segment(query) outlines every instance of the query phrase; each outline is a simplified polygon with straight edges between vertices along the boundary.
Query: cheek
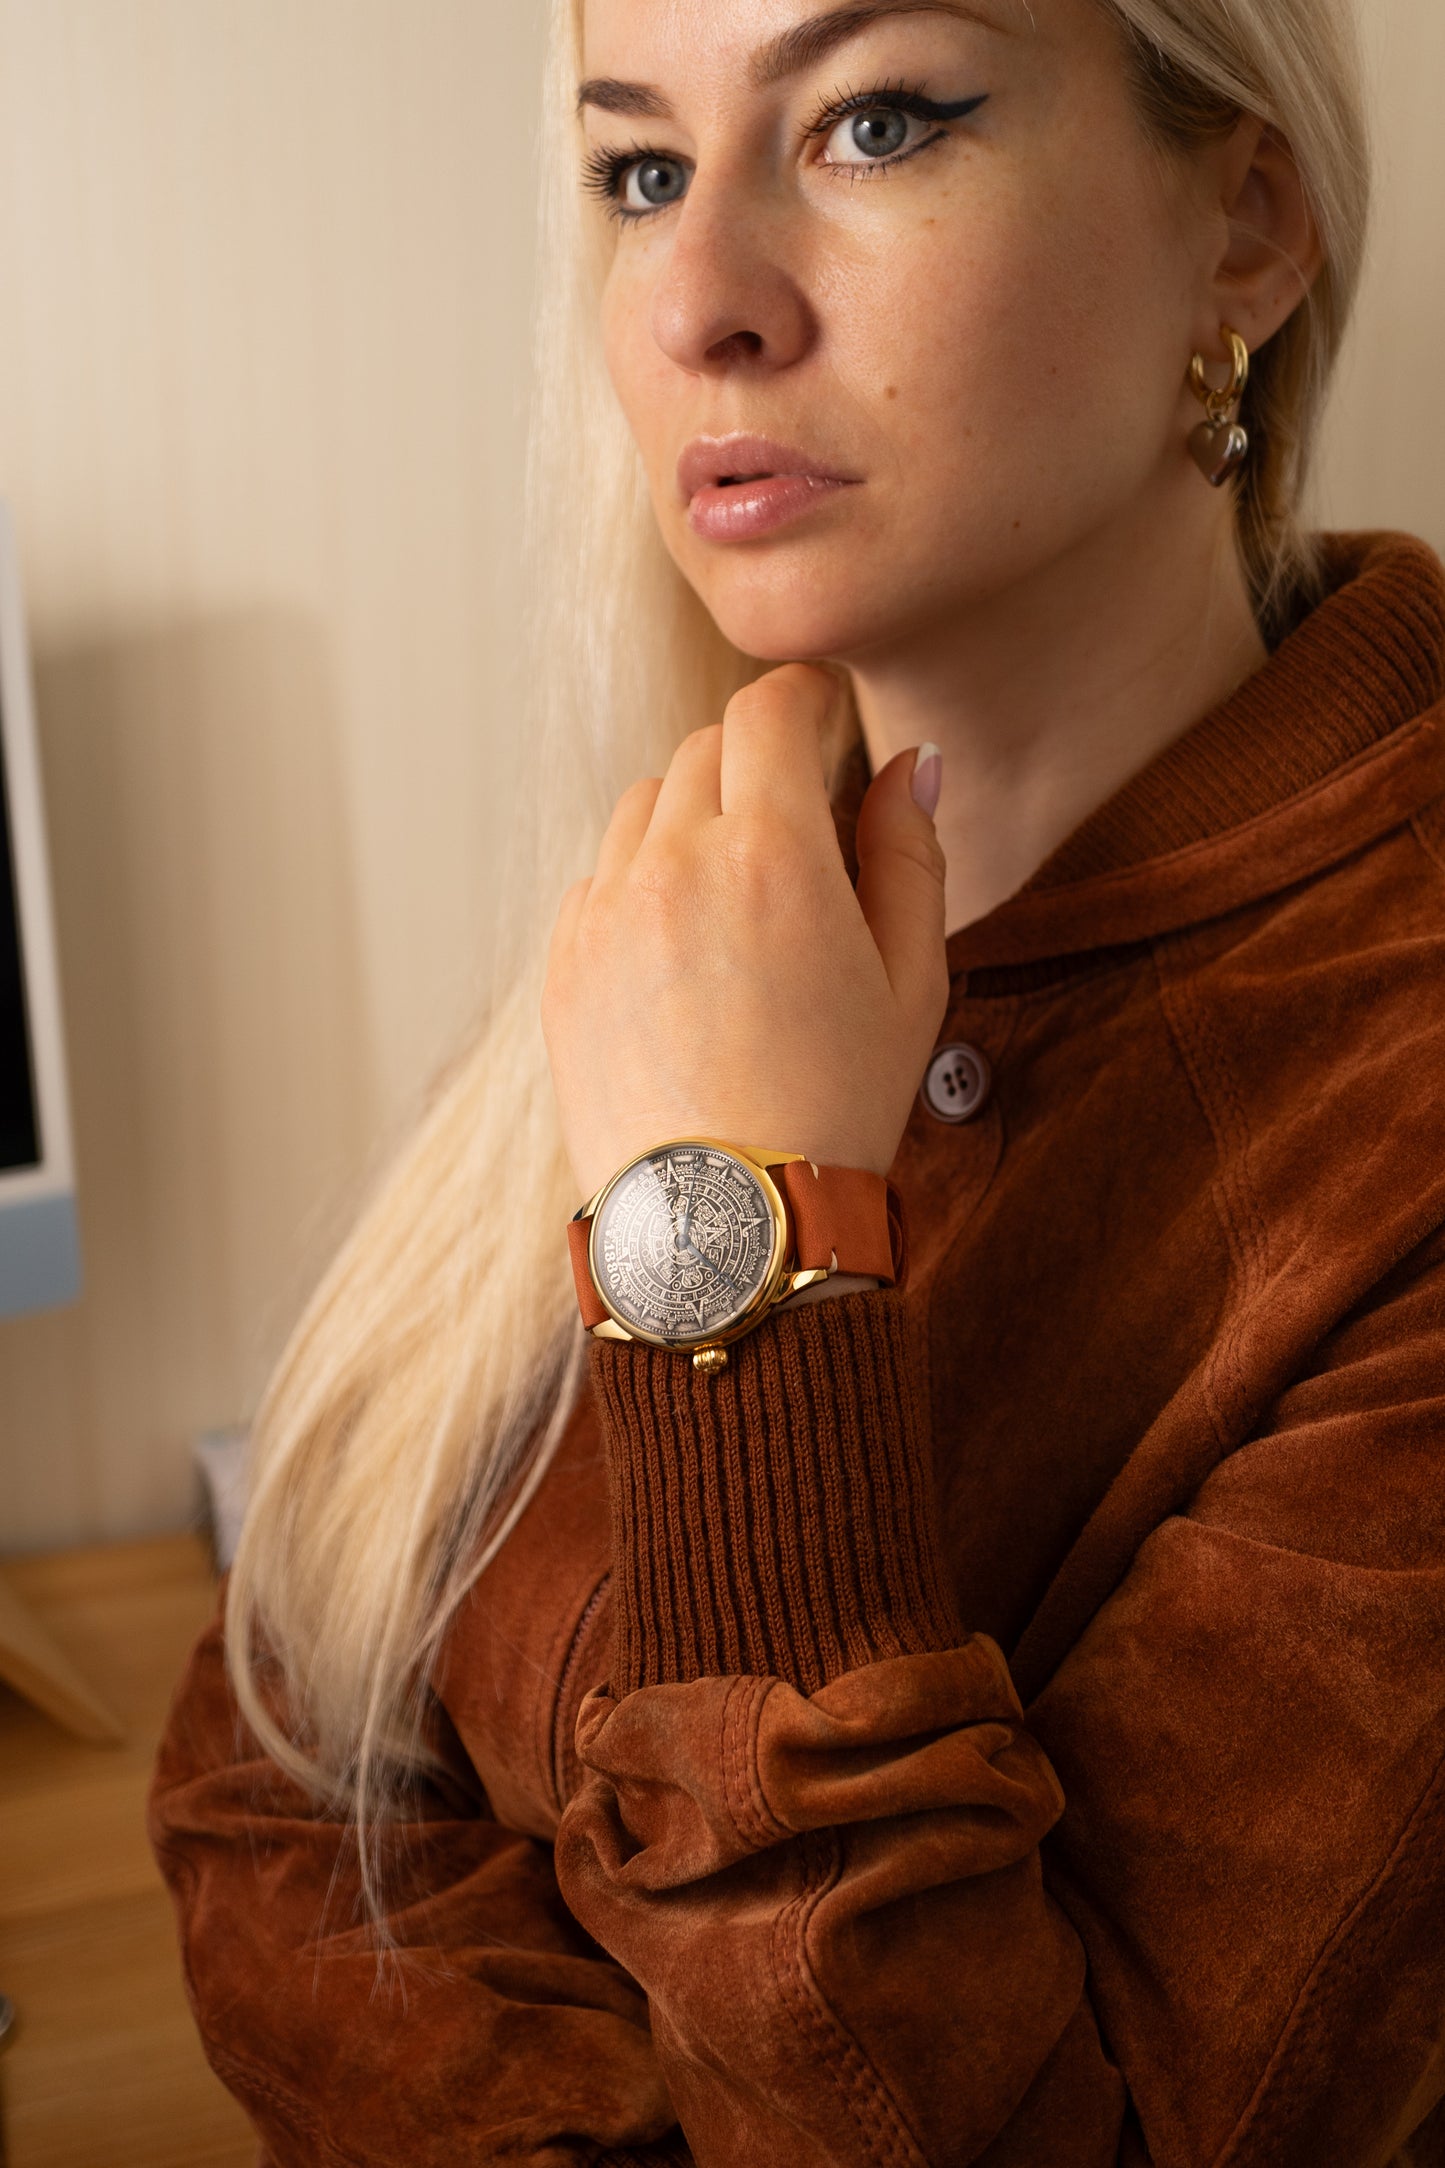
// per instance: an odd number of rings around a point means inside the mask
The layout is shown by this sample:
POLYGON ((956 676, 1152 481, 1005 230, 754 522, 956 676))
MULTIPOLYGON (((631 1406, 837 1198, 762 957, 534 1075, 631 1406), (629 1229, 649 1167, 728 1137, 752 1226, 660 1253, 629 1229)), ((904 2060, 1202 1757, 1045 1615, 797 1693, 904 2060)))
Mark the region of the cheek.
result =
POLYGON ((1121 455, 1143 458, 1176 411, 1187 356, 1175 353, 1182 308, 1178 263, 1159 222, 1144 218, 1128 172, 1041 176, 1035 168, 1018 185, 948 183, 925 215, 900 225, 830 300, 829 317, 842 371, 881 417, 901 462, 924 458, 975 482, 980 455, 1014 486, 1036 475, 1043 486, 1064 486, 1072 473, 1087 485, 1102 467, 1117 472, 1121 455))
POLYGON ((599 317, 604 361, 619 402, 645 459, 649 452, 649 437, 657 435, 667 420, 668 407, 662 395, 678 374, 651 333, 651 288, 648 280, 631 260, 625 268, 614 268, 604 289, 599 317))

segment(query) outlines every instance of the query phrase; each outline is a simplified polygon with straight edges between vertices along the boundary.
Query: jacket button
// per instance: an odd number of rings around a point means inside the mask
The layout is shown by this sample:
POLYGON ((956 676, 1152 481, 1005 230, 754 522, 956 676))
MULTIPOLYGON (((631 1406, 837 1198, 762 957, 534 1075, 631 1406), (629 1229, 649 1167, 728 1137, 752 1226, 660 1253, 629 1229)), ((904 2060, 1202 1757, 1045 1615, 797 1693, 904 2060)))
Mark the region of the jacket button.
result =
POLYGON ((938 1050, 931 1061, 925 1077, 922 1094, 926 1104, 935 1117, 946 1123, 957 1124, 970 1120, 982 1109, 990 1093, 992 1073, 988 1059, 980 1049, 970 1043, 956 1043, 938 1050))

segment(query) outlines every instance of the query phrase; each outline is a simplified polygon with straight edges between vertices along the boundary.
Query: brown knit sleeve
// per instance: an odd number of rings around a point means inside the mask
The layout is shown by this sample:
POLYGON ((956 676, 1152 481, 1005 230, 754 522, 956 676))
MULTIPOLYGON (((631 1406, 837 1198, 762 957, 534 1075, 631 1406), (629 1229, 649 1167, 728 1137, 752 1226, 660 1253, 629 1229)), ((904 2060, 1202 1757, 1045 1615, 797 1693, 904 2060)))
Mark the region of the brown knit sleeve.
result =
POLYGON ((686 1356, 642 1345, 598 1342, 591 1357, 611 1466, 617 1634, 613 1684, 620 1694, 651 1684, 743 1672, 778 1677, 809 1691, 870 1661, 952 1647, 963 1637, 940 1560, 918 1357, 904 1296, 872 1290, 782 1312, 733 1347, 727 1369, 712 1379, 696 1373, 686 1356))

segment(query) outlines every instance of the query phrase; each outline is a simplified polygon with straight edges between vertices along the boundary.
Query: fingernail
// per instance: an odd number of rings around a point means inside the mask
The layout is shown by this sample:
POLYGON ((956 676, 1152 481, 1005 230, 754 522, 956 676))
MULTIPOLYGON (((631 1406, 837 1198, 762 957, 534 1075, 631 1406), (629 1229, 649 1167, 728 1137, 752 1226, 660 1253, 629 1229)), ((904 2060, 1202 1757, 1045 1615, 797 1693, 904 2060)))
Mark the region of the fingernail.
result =
POLYGON ((917 749, 912 781, 912 796, 916 803, 931 819, 936 811, 941 791, 942 767, 942 752, 936 744, 927 741, 917 749))

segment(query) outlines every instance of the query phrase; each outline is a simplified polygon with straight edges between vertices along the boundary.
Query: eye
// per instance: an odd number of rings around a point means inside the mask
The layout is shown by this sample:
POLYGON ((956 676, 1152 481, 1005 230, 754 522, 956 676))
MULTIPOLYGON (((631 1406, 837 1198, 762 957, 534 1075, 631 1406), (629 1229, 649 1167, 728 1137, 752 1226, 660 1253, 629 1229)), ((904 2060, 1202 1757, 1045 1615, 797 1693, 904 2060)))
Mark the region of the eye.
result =
POLYGON ((987 102, 987 93, 950 102, 936 101, 920 87, 901 82, 841 93, 818 109, 804 136, 823 140, 826 155, 816 162, 823 167, 848 172, 850 179, 880 173, 949 138, 952 124, 969 116, 987 102))
POLYGON ((833 128, 826 141, 824 164, 870 163, 896 156, 915 145, 910 139, 915 128, 922 134, 922 124, 899 108, 880 105, 848 115, 833 128))
POLYGON ((623 184, 617 198, 620 208, 627 212, 643 213, 664 207, 680 199, 687 185, 685 168, 676 160, 656 156, 643 159, 623 168, 617 177, 623 184))

